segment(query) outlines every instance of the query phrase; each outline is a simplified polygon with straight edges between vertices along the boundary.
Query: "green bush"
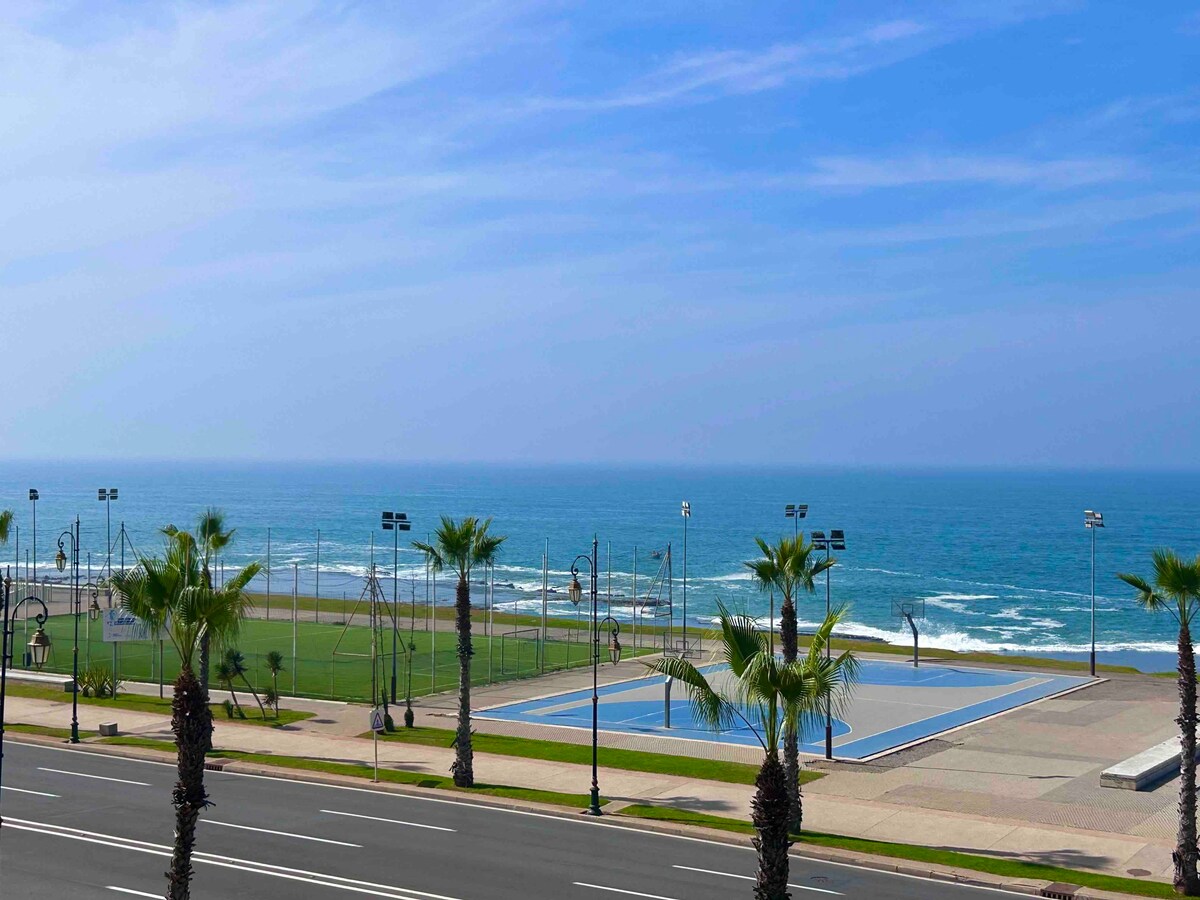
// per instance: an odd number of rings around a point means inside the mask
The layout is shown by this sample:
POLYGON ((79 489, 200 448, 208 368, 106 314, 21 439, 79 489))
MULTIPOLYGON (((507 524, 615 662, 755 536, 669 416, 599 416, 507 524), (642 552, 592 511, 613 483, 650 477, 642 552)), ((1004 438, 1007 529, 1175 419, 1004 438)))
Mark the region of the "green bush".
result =
POLYGON ((109 697, 114 697, 121 686, 121 682, 115 680, 112 672, 107 666, 100 664, 92 664, 79 673, 78 679, 78 689, 83 696, 100 698, 109 697))
POLYGON ((227 698, 222 701, 222 708, 229 719, 234 719, 234 705, 230 699, 227 698))

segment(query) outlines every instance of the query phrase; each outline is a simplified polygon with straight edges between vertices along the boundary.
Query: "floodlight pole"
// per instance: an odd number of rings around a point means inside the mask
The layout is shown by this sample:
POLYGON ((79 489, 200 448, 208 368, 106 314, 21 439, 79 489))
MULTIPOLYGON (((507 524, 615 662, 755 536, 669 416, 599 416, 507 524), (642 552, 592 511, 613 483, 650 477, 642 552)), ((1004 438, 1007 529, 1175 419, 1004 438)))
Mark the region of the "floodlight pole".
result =
MULTIPOLYGON (((828 537, 822 532, 813 532, 812 542, 814 546, 825 549, 827 564, 831 558, 831 549, 845 550, 845 539, 844 532, 839 529, 831 529, 828 537)), ((826 700, 825 750, 825 757, 828 761, 833 759, 833 736, 831 706, 831 700, 827 695, 826 700)), ((826 570, 827 598, 826 607, 826 621, 831 613, 831 565, 827 565, 826 570)), ((831 660, 832 634, 826 644, 826 657, 827 663, 831 660)))
POLYGON ((681 504, 681 514, 684 520, 683 533, 683 576, 682 625, 683 639, 685 648, 689 646, 688 640, 687 611, 687 543, 688 525, 691 514, 690 502, 685 500, 681 504))
MULTIPOLYGON (((393 567, 392 648, 392 663, 390 701, 393 705, 397 703, 397 671, 398 625, 397 617, 398 603, 398 541, 400 531, 410 531, 411 525, 406 513, 401 512, 383 511, 381 518, 382 530, 392 530, 394 538, 393 567)), ((411 716, 411 690, 407 701, 406 719, 411 716)))
POLYGON ((1085 510, 1085 526, 1091 533, 1091 600, 1090 623, 1090 645, 1089 664, 1090 676, 1094 678, 1096 674, 1096 606, 1095 583, 1095 563, 1096 529, 1104 527, 1103 513, 1092 510, 1085 510))

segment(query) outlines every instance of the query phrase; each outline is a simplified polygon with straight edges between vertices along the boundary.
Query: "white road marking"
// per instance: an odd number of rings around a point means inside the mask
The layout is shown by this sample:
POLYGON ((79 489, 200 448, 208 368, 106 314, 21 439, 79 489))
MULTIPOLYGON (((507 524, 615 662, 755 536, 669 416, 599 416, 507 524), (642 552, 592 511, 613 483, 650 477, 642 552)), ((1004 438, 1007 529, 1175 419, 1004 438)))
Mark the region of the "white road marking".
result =
POLYGON ((414 827, 452 833, 456 833, 456 829, 394 819, 326 809, 322 809, 321 812, 326 814, 349 817, 405 826, 414 827))
POLYGON ((161 900, 161 895, 122 887, 109 885, 106 890, 140 897, 153 898, 153 900, 161 900))
MULTIPOLYGON (((327 788, 346 792, 370 794, 376 797, 387 796, 399 800, 418 801, 555 821, 561 823, 570 822, 583 827, 611 828, 646 837, 656 837, 752 852, 752 846, 734 841, 652 831, 637 826, 600 821, 592 817, 562 815, 490 805, 469 801, 431 797, 417 794, 383 791, 376 788, 361 787, 270 775, 225 771, 205 773, 209 776, 243 778, 281 782, 294 786, 301 785, 311 788, 327 788)), ((790 859, 816 866, 829 866, 851 869, 859 873, 915 880, 930 881, 927 877, 871 868, 856 864, 812 857, 791 853, 790 859)), ((24 744, 25 747, 56 752, 84 754, 91 756, 109 756, 130 763, 175 768, 176 764, 100 753, 93 749, 74 749, 42 745, 24 744)), ((1016 897, 1027 896, 1001 887, 956 884, 963 891, 983 891, 1016 897)), ((1025 704, 1031 706, 1102 683, 1102 679, 1095 682, 1088 682, 1025 704)), ((1003 715, 1012 710, 991 715, 967 724, 978 724, 1003 715)), ((965 725, 937 733, 944 734, 959 730, 965 725)))
MULTIPOLYGON (((742 875, 680 865, 674 865, 673 868, 700 873, 753 881, 756 880, 753 876, 742 875)), ((841 892, 809 886, 789 883, 787 887, 803 890, 827 894, 842 896, 841 892)))
POLYGON ((255 827, 208 819, 200 819, 205 824, 214 825, 275 835, 353 848, 361 848, 363 845, 324 838, 255 827))
MULTIPOLYGON (((201 863, 325 887, 397 900, 460 900, 453 897, 406 888, 355 880, 338 876, 201 852, 193 854, 193 863, 201 863)), ((127 850, 165 857, 170 857, 172 848, 168 846, 61 826, 19 819, 5 818, 5 827, 127 850)))
POLYGON ((2 786, 0 789, 20 793, 53 798, 60 798, 60 795, 44 792, 18 788, 9 786, 2 786))
POLYGON ((573 882, 577 886, 581 886, 606 891, 645 898, 649 898, 649 900, 675 900, 675 898, 670 898, 657 895, 618 888, 587 883, 579 882, 573 882))
POLYGON ((42 767, 38 767, 38 770, 51 773, 69 775, 97 780, 101 780, 137 786, 151 786, 149 783, 96 775, 52 768, 42 767))

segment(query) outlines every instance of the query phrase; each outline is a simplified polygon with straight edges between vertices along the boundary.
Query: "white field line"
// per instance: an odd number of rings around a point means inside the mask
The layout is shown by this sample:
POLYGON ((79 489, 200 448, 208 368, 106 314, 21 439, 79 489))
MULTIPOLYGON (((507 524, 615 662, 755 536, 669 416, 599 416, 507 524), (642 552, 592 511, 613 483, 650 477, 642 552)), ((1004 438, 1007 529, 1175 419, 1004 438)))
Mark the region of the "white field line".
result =
POLYGON ((105 887, 107 890, 129 895, 141 897, 152 898, 155 900, 161 900, 161 895, 132 889, 118 886, 109 885, 105 887))

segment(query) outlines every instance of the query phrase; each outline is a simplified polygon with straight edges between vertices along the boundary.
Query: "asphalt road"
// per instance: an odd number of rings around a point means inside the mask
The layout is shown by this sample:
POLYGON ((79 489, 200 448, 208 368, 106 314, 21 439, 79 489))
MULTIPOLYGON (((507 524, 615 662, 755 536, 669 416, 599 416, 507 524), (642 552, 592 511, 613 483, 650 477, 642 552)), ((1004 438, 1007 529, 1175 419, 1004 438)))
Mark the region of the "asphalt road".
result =
MULTIPOLYGON (((489 808, 451 799, 434 799, 211 771, 206 778, 214 804, 199 825, 192 897, 315 900, 356 896, 416 900, 631 900, 722 900, 751 896, 756 854, 748 848, 636 830, 609 819, 571 818, 489 808)), ((175 774, 172 766, 77 751, 6 742, 0 849, 0 897, 27 900, 116 900, 121 897, 162 897, 172 827, 170 793, 175 774)), ((1001 892, 793 858, 791 882, 795 898, 845 897, 884 900, 971 900, 1001 892)))

